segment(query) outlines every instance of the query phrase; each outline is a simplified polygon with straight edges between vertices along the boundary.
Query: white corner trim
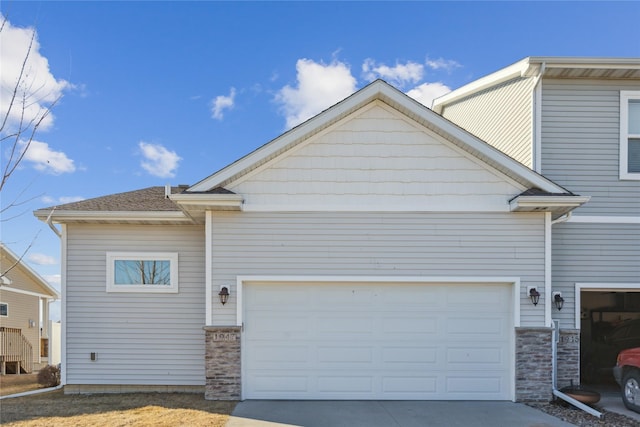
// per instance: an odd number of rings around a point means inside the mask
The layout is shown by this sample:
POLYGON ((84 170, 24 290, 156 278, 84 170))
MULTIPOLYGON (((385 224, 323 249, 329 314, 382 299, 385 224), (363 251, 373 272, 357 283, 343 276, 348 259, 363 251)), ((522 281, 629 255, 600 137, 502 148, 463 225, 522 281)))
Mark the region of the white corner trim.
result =
POLYGON ((213 274, 212 269, 212 254, 213 250, 212 245, 212 231, 213 233, 212 224, 213 226, 212 212, 208 209, 205 213, 205 325, 210 325, 212 321, 213 309, 213 304, 212 297, 213 299, 212 278, 213 274))
POLYGON ((67 253, 68 237, 67 224, 61 224, 61 236, 60 240, 61 256, 61 380, 60 385, 65 386, 67 383, 67 350, 66 346, 67 324, 67 294, 66 290, 67 270, 67 253))
POLYGON ((567 222, 578 223, 599 223, 622 224, 640 224, 640 216, 635 217, 631 216, 599 216, 573 215, 567 222))
POLYGON ((242 327, 244 319, 242 314, 244 310, 242 296, 244 283, 293 283, 297 282, 316 283, 390 283, 442 283, 446 284, 465 283, 481 283, 508 284, 512 285, 513 307, 513 327, 516 328, 520 326, 520 306, 521 302, 520 293, 521 282, 519 277, 479 277, 457 276, 450 277, 426 276, 318 276, 291 276, 275 275, 273 276, 251 275, 236 277, 236 295, 237 299, 236 310, 236 326, 242 327))
POLYGON ((640 292, 640 282, 634 283, 610 283, 596 282, 592 283, 578 282, 575 285, 575 328, 579 330, 581 329, 581 290, 600 291, 617 291, 621 292, 630 291, 630 290, 640 292))
POLYGON ((544 305, 545 313, 545 326, 552 326, 551 299, 550 297, 552 288, 552 218, 550 212, 545 212, 544 233, 544 245, 545 249, 544 254, 544 280, 545 286, 544 305))

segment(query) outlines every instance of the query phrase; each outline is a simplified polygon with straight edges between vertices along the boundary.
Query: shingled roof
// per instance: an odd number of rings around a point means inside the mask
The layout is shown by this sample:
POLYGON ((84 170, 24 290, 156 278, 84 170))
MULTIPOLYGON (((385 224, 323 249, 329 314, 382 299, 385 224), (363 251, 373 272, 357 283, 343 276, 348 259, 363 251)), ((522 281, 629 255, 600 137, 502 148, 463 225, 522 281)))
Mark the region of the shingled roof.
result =
MULTIPOLYGON (((180 211, 180 209, 175 203, 165 196, 165 187, 159 186, 155 186, 137 190, 115 194, 59 205, 44 209, 52 209, 68 211, 90 211, 97 212, 101 211, 110 212, 143 211, 180 211)), ((181 192, 185 188, 177 187, 171 187, 172 193, 181 192)))

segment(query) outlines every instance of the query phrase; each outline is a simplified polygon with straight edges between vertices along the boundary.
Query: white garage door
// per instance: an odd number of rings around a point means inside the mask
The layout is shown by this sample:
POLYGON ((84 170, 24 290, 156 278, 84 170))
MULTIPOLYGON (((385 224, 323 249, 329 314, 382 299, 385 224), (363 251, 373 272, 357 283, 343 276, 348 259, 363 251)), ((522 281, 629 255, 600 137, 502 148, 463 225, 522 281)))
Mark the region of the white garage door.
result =
POLYGON ((248 283, 244 285, 243 397, 249 399, 303 399, 472 400, 510 400, 512 379, 513 325, 511 287, 503 284, 438 284, 294 283, 286 284, 264 283, 248 283))

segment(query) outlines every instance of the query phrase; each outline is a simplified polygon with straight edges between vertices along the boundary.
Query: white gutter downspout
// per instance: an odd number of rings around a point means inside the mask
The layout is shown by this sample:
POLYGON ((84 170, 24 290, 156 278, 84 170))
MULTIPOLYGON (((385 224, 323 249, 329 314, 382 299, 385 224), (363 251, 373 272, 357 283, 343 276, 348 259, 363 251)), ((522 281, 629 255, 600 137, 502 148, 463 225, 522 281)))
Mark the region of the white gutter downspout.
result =
POLYGON ((541 173, 541 134, 542 118, 541 120, 542 112, 542 86, 540 83, 542 77, 546 69, 546 63, 544 62, 540 65, 540 70, 534 81, 533 92, 533 122, 534 120, 533 127, 534 131, 533 140, 533 157, 532 162, 534 171, 541 173))
MULTIPOLYGON (((558 323, 551 321, 552 333, 552 391, 553 395, 594 416, 601 418, 603 414, 595 409, 581 402, 580 402, 557 389, 557 343, 559 339, 559 321, 558 323)), ((552 225, 568 221, 571 217, 571 212, 570 212, 550 222, 545 236, 551 238, 551 227, 552 225)), ((548 258, 547 259, 548 263, 546 267, 545 278, 548 273, 550 278, 551 264, 551 255, 549 251, 547 254, 548 258)), ((546 250, 550 251, 550 245, 548 245, 546 250)), ((550 307, 550 300, 547 305, 550 307)))
POLYGON ((55 210, 55 207, 54 207, 49 214, 46 220, 47 225, 51 228, 58 237, 61 238, 62 236, 61 232, 58 230, 52 222, 52 216, 55 210))

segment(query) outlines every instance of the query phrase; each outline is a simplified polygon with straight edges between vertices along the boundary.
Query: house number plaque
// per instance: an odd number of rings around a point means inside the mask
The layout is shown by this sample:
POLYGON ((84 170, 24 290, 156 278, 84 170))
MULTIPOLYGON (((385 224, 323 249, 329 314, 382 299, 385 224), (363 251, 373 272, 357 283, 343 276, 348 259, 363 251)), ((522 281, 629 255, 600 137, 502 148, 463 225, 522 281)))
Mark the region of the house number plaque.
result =
POLYGON ((234 333, 213 333, 212 336, 212 340, 217 342, 224 341, 235 341, 236 339, 236 334, 234 333))

